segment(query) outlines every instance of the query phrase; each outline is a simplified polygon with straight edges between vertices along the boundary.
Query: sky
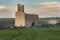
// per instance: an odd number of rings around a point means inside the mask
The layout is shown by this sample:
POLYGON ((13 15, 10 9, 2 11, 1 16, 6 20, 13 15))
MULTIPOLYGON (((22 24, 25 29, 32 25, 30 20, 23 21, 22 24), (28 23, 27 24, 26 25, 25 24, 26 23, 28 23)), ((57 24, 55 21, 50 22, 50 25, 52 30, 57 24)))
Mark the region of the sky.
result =
POLYGON ((17 4, 23 4, 24 6, 25 13, 32 14, 38 14, 40 18, 41 17, 60 17, 60 0, 0 0, 0 18, 15 18, 15 14, 17 10, 17 4))

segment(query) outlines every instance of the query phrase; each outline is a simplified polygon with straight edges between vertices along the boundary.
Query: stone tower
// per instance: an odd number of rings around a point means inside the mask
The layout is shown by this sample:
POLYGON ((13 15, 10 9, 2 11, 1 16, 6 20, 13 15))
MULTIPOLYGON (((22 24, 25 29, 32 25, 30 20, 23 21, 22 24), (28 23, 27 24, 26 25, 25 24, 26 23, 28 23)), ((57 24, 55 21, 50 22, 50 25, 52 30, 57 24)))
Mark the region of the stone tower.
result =
POLYGON ((18 8, 16 13, 15 16, 15 26, 20 27, 26 26, 25 25, 25 16, 24 9, 24 5, 18 4, 17 7, 18 8))

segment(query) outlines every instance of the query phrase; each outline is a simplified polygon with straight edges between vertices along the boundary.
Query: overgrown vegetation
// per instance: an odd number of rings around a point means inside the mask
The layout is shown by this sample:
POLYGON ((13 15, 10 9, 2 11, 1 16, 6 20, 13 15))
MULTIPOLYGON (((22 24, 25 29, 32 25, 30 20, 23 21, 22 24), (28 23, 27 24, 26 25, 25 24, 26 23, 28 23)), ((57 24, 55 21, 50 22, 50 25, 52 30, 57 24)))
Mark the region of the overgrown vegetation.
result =
POLYGON ((55 20, 60 20, 60 17, 50 17, 48 18, 41 18, 40 17, 39 22, 43 22, 47 23, 48 20, 57 19, 55 20))

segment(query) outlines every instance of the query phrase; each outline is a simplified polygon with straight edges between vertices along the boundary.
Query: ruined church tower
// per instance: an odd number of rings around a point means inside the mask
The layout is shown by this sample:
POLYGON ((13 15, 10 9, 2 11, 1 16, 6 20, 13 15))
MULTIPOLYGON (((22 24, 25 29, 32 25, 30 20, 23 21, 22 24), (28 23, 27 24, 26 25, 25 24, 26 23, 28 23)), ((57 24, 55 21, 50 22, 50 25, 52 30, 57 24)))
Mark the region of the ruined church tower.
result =
POLYGON ((16 13, 15 16, 15 26, 19 27, 23 26, 21 27, 25 26, 25 16, 24 9, 24 5, 18 4, 17 7, 18 8, 16 13))

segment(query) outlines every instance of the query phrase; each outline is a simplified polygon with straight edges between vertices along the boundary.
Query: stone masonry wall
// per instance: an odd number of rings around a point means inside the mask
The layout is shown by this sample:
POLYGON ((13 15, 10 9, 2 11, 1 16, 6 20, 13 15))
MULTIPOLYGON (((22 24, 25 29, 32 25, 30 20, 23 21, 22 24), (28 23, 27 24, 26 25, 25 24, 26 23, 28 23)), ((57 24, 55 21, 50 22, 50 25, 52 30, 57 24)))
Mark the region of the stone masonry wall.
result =
POLYGON ((15 19, 15 26, 20 27, 26 26, 25 25, 25 18, 24 7, 23 5, 19 5, 18 3, 18 11, 16 12, 15 19))

